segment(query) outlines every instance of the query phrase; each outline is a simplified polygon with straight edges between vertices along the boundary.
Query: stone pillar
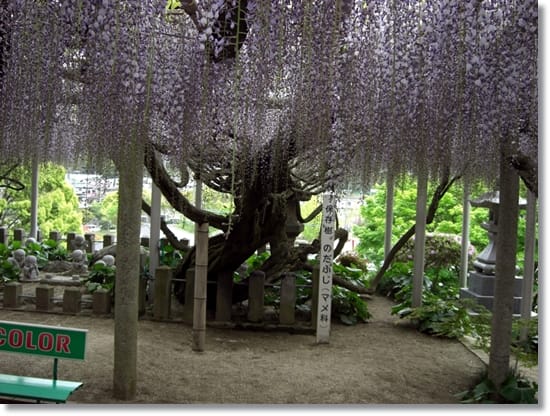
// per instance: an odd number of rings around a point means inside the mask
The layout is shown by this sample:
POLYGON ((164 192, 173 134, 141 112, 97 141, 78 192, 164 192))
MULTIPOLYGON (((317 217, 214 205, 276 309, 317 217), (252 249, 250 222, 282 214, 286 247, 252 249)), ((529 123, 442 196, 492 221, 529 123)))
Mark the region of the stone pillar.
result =
POLYGON ((58 231, 51 231, 49 234, 49 239, 58 242, 61 238, 61 233, 58 231))
POLYGON ((22 291, 22 284, 18 282, 10 281, 12 282, 7 282, 4 286, 4 291, 3 306, 6 308, 17 308, 21 305, 20 298, 22 291))
POLYGON ((62 308, 64 313, 78 314, 81 310, 81 299, 82 295, 79 287, 68 287, 64 289, 63 298, 63 304, 62 308))
POLYGON ((17 241, 23 242, 25 239, 25 231, 21 228, 18 228, 14 229, 14 240, 17 241))
POLYGON ((0 226, 0 244, 8 245, 8 231, 7 227, 2 226, 1 228, 0 226))
POLYGON ((170 315, 171 303, 171 289, 172 269, 168 266, 159 266, 155 272, 155 288, 153 308, 153 315, 155 319, 168 319, 170 315))
POLYGON ((76 233, 72 232, 68 232, 66 238, 66 246, 68 251, 71 252, 72 252, 72 242, 75 238, 76 237, 76 233))
POLYGON ((281 283, 280 296, 280 308, 279 319, 281 324, 286 325, 291 325, 295 323, 295 316, 296 294, 296 276, 292 273, 287 273, 283 278, 281 283))
POLYGON ((255 270, 250 274, 249 283, 248 315, 248 320, 252 322, 260 322, 263 320, 264 308, 264 294, 265 290, 264 286, 265 282, 265 273, 261 271, 255 270))
POLYGON ((311 323, 315 328, 317 321, 318 306, 319 296, 319 288, 320 270, 319 265, 314 265, 311 277, 312 279, 312 289, 311 312, 311 323))
POLYGON ((105 234, 103 237, 103 248, 110 246, 114 244, 114 236, 110 234, 105 234))
POLYGON ((87 243, 86 246, 86 252, 88 253, 92 253, 94 250, 95 234, 91 233, 87 233, 83 235, 87 243))
POLYGON ((92 311, 94 314, 101 315, 109 314, 111 311, 111 294, 106 289, 100 288, 95 291, 92 296, 92 311))
POLYGON ((231 322, 232 306, 233 272, 226 272, 218 276, 217 283, 216 303, 215 320, 222 322, 231 322))
POLYGON ((54 287, 49 285, 40 285, 36 287, 35 297, 36 303, 36 310, 41 311, 48 311, 52 310, 54 305, 53 303, 54 287))
POLYGON ((194 294, 194 287, 195 269, 193 268, 187 270, 186 274, 185 291, 185 302, 183 308, 183 321, 188 324, 193 324, 194 294))

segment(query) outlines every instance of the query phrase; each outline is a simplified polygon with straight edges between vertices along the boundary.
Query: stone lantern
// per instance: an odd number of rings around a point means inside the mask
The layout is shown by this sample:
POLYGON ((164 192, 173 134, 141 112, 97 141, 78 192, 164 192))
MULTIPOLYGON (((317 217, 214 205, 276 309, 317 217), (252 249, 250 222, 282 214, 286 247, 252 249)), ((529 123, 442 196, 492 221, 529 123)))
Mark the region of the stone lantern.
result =
MULTIPOLYGON (((497 244, 496 246, 498 227, 499 191, 483 194, 479 198, 469 201, 473 207, 481 207, 489 209, 489 215, 488 222, 481 225, 488 232, 489 243, 485 248, 477 257, 473 264, 474 270, 470 271, 468 275, 468 288, 460 288, 460 298, 473 298, 478 303, 486 307, 487 309, 492 310, 494 294, 497 244)), ((516 276, 514 283, 514 291, 513 314, 519 314, 521 306, 522 281, 521 277, 516 276)), ((519 204, 519 209, 526 209, 526 200, 520 199, 519 204)))

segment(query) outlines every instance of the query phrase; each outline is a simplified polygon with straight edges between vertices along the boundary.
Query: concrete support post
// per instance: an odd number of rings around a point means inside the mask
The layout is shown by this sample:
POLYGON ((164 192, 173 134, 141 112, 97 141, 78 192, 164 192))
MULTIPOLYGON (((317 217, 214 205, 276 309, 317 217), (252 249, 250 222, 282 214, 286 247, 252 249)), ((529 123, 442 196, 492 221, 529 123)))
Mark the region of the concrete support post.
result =
POLYGON ((38 211, 39 189, 39 166, 38 159, 35 155, 32 162, 31 183, 31 191, 30 196, 31 200, 30 215, 30 234, 29 236, 39 241, 38 230, 38 211))
POLYGON ((72 243, 76 236, 76 233, 72 232, 68 232, 70 233, 67 233, 66 242, 66 247, 69 252, 72 252, 72 243))
POLYGON ((171 303, 171 292, 172 270, 169 266, 159 266, 155 272, 154 300, 153 307, 153 315, 155 319, 168 319, 170 315, 171 303))
POLYGON ((0 227, 0 244, 8 245, 8 231, 7 227, 0 227))
POLYGON ((64 289, 63 298, 63 304, 62 309, 64 313, 76 314, 80 313, 81 309, 81 299, 82 295, 79 287, 68 287, 64 289))
POLYGON ((425 252, 426 224, 427 202, 428 178, 428 173, 425 167, 421 167, 418 175, 417 192, 415 229, 414 252, 414 262, 413 285, 412 298, 411 307, 420 307, 422 304, 422 298, 424 274, 425 252))
POLYGON ((143 163, 145 156, 145 147, 142 141, 131 137, 130 142, 116 160, 119 176, 117 224, 117 251, 116 266, 115 307, 113 392, 115 398, 123 400, 133 400, 136 395, 137 386, 138 326, 139 303, 140 257, 140 244, 141 218, 143 180, 143 163))
POLYGON ((85 241, 87 242, 86 247, 86 252, 89 253, 93 253, 94 249, 95 238, 95 234, 91 233, 88 233, 84 234, 85 241))
POLYGON ((22 293, 22 284, 18 282, 11 281, 4 285, 4 291, 3 306, 6 308, 16 308, 20 307, 21 303, 20 301, 20 297, 22 293))
POLYGON ((183 321, 188 324, 193 324, 194 296, 194 289, 195 273, 195 269, 193 268, 187 270, 186 275, 185 289, 184 298, 185 300, 183 308, 183 321))
POLYGON ((41 311, 49 311, 53 309, 53 303, 54 287, 47 285, 40 285, 36 287, 35 297, 36 295, 36 310, 41 311))
POLYGON ((95 291, 92 296, 92 312, 97 315, 108 315, 111 311, 111 295, 107 290, 100 288, 95 291))
POLYGON ((394 192, 394 179, 393 175, 388 175, 386 182, 386 209, 385 226, 384 249, 384 257, 387 257, 392 247, 393 214, 394 192))
POLYGON ((215 320, 222 322, 231 322, 232 306, 233 276, 232 272, 227 272, 218 276, 217 285, 216 301, 216 305, 215 320))
POLYGON ((250 274, 249 283, 248 315, 248 320, 252 322, 261 322, 263 319, 264 311, 265 273, 256 269, 250 274))
MULTIPOLYGON (((533 192, 528 191, 527 198, 526 219, 525 242, 524 267, 522 286, 521 317, 524 322, 528 322, 531 317, 533 300, 533 287, 535 268, 536 225, 537 199, 533 192)), ((526 342, 528 338, 528 326, 524 324, 520 330, 520 341, 526 342)))
POLYGON ((49 239, 58 242, 60 239, 61 241, 61 233, 58 231, 50 231, 49 235, 49 239))
POLYGON ((25 231, 21 228, 18 228, 14 229, 14 240, 17 241, 24 242, 25 238, 25 231))
POLYGON ((103 248, 110 246, 114 244, 114 236, 109 234, 105 234, 103 237, 103 248))
POLYGON ((289 273, 284 276, 281 283, 280 296, 280 314, 279 318, 281 324, 286 325, 291 325, 295 323, 295 316, 296 294, 296 277, 293 273, 289 273))
POLYGON ((463 218, 462 227, 461 250, 461 267, 460 271, 459 284, 461 288, 467 287, 467 282, 469 259, 469 246, 470 244, 469 237, 470 219, 469 184, 466 179, 464 183, 463 200, 463 218))

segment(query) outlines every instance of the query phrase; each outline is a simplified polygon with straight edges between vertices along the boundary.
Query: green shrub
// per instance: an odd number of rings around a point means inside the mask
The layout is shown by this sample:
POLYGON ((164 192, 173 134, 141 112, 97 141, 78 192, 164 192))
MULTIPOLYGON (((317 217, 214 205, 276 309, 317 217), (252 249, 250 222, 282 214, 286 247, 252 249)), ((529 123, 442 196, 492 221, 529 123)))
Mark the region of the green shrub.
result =
POLYGON ((537 404, 538 400, 537 396, 538 390, 538 384, 523 377, 516 372, 510 372, 507 378, 499 389, 495 388, 494 384, 489 379, 486 373, 481 381, 471 389, 457 395, 461 402, 471 404, 475 403, 490 404, 537 404))
POLYGON ((107 290, 112 294, 114 293, 115 279, 116 269, 101 263, 96 263, 92 265, 90 272, 89 270, 88 278, 85 282, 85 285, 88 291, 92 293, 97 290, 101 288, 107 290))

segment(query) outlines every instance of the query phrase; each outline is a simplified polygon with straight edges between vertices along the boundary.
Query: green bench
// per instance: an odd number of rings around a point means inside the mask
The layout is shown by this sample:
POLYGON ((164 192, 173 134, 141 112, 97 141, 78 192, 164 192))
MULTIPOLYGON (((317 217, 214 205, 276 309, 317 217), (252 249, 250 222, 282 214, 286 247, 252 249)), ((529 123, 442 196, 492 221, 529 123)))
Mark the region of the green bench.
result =
POLYGON ((0 352, 11 352, 45 356, 53 358, 53 375, 51 379, 38 378, 7 374, 0 374, 0 396, 27 400, 31 399, 39 403, 43 401, 61 403, 65 403, 70 395, 76 390, 82 386, 82 382, 61 380, 57 379, 58 359, 69 359, 84 360, 87 330, 13 322, 0 321, 0 352))

